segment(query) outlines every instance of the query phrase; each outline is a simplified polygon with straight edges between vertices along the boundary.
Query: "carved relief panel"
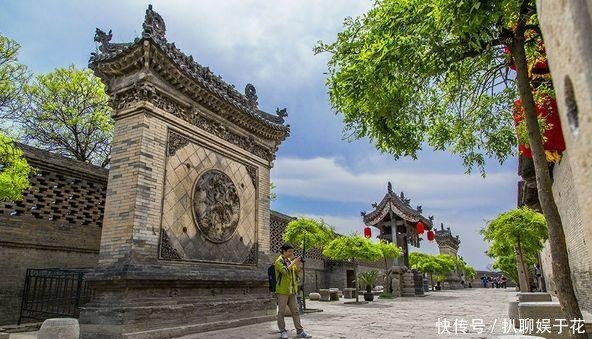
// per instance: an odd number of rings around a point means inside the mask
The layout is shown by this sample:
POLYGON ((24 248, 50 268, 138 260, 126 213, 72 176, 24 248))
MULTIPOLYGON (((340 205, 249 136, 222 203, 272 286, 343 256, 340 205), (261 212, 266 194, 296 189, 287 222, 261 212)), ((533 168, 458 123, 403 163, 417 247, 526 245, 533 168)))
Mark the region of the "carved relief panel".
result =
POLYGON ((167 260, 180 260, 213 262, 248 265, 255 265, 257 261, 257 171, 256 167, 216 152, 204 145, 199 144, 174 131, 169 131, 167 153, 160 246, 160 258, 167 260))

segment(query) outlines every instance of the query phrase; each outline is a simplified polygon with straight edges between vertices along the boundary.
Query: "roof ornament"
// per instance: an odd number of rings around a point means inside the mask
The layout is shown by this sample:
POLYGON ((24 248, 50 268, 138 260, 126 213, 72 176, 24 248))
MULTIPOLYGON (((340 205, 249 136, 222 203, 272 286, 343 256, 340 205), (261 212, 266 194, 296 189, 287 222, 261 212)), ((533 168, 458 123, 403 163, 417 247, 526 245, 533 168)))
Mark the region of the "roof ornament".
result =
POLYGON ((165 34, 166 30, 166 26, 164 21, 162 17, 157 12, 153 11, 151 3, 147 8, 144 22, 142 26, 143 30, 142 36, 145 38, 149 38, 150 37, 156 40, 160 40, 166 42, 165 34))
POLYGON ((417 211, 420 213, 424 212, 422 210, 422 205, 418 205, 417 207, 417 211))
POLYGON ((442 222, 441 224, 441 230, 443 231, 444 230, 444 226, 442 222))
POLYGON ((379 205, 375 202, 371 204, 373 208, 375 208, 379 205))
POLYGON ((389 180, 387 187, 388 193, 393 193, 392 189, 392 185, 390 181, 389 180))
POLYGON ((253 85, 249 83, 249 84, 246 85, 245 90, 245 95, 249 103, 252 107, 257 107, 258 105, 258 99, 254 85, 253 85))
POLYGON ((130 45, 129 43, 111 43, 112 35, 112 30, 109 30, 109 33, 106 33, 100 29, 96 28, 94 39, 94 41, 100 43, 99 50, 102 53, 112 53, 122 49, 130 45))
POLYGON ((284 108, 282 109, 276 108, 276 115, 280 117, 280 118, 284 118, 288 116, 287 109, 288 108, 284 108))
POLYGON ((434 216, 430 216, 427 218, 431 221, 429 222, 433 222, 434 218, 434 216))
POLYGON ((362 217, 366 216, 366 212, 365 211, 361 211, 360 213, 362 217))
POLYGON ((406 199, 403 191, 402 193, 401 191, 400 195, 400 199, 407 205, 409 205, 410 201, 410 199, 406 199))

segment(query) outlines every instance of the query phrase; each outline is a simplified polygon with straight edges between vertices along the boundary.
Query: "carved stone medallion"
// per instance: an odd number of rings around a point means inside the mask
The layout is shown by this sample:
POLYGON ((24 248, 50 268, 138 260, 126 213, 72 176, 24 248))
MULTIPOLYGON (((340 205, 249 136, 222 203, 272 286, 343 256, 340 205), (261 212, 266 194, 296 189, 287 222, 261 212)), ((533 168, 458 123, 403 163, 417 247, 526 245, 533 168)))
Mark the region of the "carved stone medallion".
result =
POLYGON ((236 230, 240 216, 240 201, 236 187, 230 178, 224 173, 218 170, 213 169, 205 172, 199 177, 194 186, 193 193, 193 207, 194 219, 196 226, 204 237, 208 240, 215 243, 221 243, 230 240, 236 230))

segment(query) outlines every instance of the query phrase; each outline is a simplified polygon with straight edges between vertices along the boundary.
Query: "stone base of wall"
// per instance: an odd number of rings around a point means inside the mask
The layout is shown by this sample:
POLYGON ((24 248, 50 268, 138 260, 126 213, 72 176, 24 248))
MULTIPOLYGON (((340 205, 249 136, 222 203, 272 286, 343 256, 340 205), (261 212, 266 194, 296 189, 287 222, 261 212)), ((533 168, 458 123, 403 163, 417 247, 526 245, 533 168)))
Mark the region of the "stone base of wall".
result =
POLYGON ((87 280, 95 290, 95 298, 81 309, 80 319, 81 331, 81 339, 166 338, 272 320, 275 316, 276 304, 268 290, 267 281, 262 279, 257 271, 239 273, 226 268, 222 271, 206 270, 199 274, 186 269, 183 273, 178 269, 165 269, 158 267, 143 268, 137 270, 127 268, 125 272, 112 270, 106 271, 98 271, 88 276, 87 280))

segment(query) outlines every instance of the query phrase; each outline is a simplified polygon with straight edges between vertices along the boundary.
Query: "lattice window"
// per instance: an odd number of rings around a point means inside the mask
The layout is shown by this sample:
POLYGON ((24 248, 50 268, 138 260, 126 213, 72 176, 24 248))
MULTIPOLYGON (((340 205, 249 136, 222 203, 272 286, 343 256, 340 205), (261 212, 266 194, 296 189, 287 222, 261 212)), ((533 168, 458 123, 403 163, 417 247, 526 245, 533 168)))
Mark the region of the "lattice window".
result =
POLYGON ((106 185, 79 178, 75 178, 58 172, 43 169, 39 169, 30 179, 31 187, 25 193, 22 201, 0 203, 0 214, 15 216, 31 216, 37 219, 52 221, 57 221, 70 224, 102 226, 106 189, 106 185))

